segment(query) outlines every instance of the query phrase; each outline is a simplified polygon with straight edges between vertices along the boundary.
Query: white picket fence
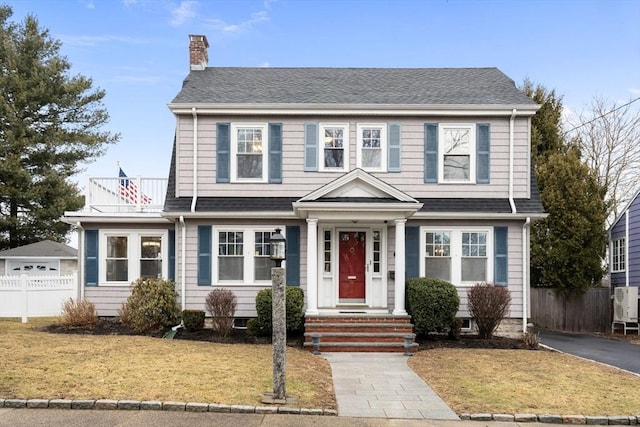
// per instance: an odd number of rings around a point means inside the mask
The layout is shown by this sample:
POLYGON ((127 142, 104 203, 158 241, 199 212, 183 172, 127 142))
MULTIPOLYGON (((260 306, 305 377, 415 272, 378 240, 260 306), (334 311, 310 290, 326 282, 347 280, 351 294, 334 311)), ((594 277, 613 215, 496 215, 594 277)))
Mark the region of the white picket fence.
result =
POLYGON ((21 317, 23 324, 27 322, 29 317, 40 317, 57 316, 61 314, 63 303, 70 298, 77 298, 78 290, 77 274, 75 272, 66 276, 37 276, 24 274, 17 276, 0 276, 0 317, 21 317))

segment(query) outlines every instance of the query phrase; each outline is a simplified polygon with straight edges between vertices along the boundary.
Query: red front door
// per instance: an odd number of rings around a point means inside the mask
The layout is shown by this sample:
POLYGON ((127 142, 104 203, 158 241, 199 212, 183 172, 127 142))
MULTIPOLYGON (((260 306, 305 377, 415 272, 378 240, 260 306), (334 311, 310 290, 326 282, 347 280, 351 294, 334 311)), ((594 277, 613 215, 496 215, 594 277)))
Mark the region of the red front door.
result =
POLYGON ((339 299, 344 300, 360 300, 350 302, 364 302, 365 296, 365 266, 366 236, 366 232, 339 232, 339 299))

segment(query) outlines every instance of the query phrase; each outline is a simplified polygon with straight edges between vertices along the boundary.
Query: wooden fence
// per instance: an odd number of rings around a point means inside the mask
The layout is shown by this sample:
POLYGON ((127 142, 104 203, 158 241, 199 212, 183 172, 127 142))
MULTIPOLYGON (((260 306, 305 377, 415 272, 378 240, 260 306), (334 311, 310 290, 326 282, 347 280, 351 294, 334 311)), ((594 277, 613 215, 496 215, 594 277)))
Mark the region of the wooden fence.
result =
POLYGON ((568 299, 557 295, 551 288, 531 288, 531 321, 537 326, 543 328, 568 332, 610 332, 612 320, 610 290, 609 288, 592 288, 581 296, 568 299))

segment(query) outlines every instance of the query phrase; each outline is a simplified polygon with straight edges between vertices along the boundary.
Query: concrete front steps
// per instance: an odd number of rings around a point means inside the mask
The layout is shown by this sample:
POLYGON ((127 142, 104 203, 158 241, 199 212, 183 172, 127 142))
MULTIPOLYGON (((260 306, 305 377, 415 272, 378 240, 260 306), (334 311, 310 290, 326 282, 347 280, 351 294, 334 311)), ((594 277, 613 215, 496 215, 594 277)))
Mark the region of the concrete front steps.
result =
POLYGON ((413 326, 410 322, 410 316, 396 316, 389 314, 333 314, 329 315, 309 315, 305 317, 305 337, 304 348, 313 351, 317 350, 321 352, 383 352, 412 353, 416 351, 417 345, 414 340, 413 326), (316 337, 319 343, 314 347, 313 337, 316 337))

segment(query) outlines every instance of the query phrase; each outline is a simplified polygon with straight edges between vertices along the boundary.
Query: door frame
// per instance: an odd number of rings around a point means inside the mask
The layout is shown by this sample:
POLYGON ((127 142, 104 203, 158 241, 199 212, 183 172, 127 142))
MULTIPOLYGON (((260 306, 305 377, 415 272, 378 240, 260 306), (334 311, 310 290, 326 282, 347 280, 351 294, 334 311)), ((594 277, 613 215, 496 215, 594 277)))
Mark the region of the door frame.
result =
POLYGON ((318 225, 317 251, 317 294, 319 310, 327 312, 339 311, 351 308, 360 311, 381 312, 387 312, 389 303, 388 298, 389 285, 388 276, 388 266, 390 254, 388 224, 381 222, 362 222, 357 224, 342 222, 325 222, 318 225), (339 266, 336 261, 339 251, 337 243, 340 231, 357 232, 365 232, 367 236, 365 259, 365 263, 369 264, 369 271, 365 270, 366 277, 365 282, 365 303, 339 303, 339 266), (327 230, 331 233, 331 273, 324 272, 325 261, 324 256, 324 234, 327 230), (380 270, 377 274, 373 272, 374 236, 375 230, 380 231, 380 270))
POLYGON ((369 270, 369 235, 369 231, 343 230, 337 230, 337 256, 336 258, 337 264, 336 268, 337 272, 337 278, 336 283, 338 291, 338 304, 345 305, 361 305, 366 303, 367 299, 367 293, 369 270), (364 276, 362 279, 362 298, 340 298, 340 293, 342 284, 341 275, 341 264, 343 257, 341 235, 346 234, 353 235, 363 233, 365 237, 364 246, 362 256, 363 265, 361 266, 364 276))

